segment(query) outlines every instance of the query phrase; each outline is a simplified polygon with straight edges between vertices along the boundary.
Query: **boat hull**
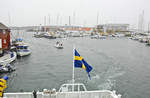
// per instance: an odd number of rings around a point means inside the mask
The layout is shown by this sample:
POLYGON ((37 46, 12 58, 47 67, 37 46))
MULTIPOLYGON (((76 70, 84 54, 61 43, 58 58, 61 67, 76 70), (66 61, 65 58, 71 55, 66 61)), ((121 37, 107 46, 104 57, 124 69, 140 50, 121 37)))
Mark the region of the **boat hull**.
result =
POLYGON ((56 47, 58 49, 63 49, 63 46, 56 45, 53 47, 56 47))
POLYGON ((17 55, 23 57, 21 56, 26 56, 31 54, 31 52, 29 51, 17 51, 17 55))

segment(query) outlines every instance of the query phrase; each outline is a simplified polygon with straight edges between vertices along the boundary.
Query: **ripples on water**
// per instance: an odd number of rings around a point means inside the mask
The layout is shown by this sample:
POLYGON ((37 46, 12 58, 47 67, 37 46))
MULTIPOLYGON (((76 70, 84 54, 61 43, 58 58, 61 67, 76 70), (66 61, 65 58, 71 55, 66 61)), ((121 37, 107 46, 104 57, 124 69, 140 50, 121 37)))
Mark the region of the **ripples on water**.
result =
POLYGON ((9 78, 7 92, 25 91, 42 90, 42 89, 47 88, 47 89, 54 88, 58 89, 61 84, 71 82, 72 72, 72 64, 73 44, 75 44, 77 49, 80 54, 93 68, 92 72, 90 73, 92 78, 90 81, 85 71, 79 68, 75 68, 75 78, 76 82, 82 82, 86 85, 88 90, 98 90, 104 89, 115 90, 123 95, 123 98, 149 98, 150 94, 149 92, 150 90, 150 71, 149 73, 150 68, 149 63, 150 65, 150 50, 149 52, 150 47, 145 46, 145 44, 130 40, 126 38, 116 39, 111 39, 111 38, 104 40, 99 40, 87 38, 78 38, 56 39, 51 40, 43 38, 36 38, 32 37, 34 33, 24 33, 22 35, 26 42, 27 42, 31 45, 32 53, 30 56, 23 57, 18 59, 13 63, 17 68, 15 72, 8 74, 9 78), (55 41, 62 41, 64 44, 64 49, 58 49, 54 48, 55 41))

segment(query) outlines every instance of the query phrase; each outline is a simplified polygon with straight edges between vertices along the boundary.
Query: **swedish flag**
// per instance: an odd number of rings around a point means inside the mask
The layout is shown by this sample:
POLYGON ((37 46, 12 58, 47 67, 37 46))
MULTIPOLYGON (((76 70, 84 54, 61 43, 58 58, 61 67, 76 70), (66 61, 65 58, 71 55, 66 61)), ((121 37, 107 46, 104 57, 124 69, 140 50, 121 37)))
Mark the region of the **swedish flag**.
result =
POLYGON ((74 59, 74 67, 77 67, 82 68, 87 72, 90 79, 91 79, 89 72, 93 69, 80 55, 76 50, 75 48, 74 59))

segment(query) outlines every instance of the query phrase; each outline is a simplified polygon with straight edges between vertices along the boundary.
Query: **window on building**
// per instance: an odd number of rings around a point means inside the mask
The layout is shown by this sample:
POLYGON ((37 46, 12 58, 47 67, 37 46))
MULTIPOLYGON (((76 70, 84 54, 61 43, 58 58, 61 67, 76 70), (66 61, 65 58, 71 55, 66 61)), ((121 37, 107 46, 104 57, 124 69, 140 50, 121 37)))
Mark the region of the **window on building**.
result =
POLYGON ((3 30, 3 34, 6 34, 6 30, 3 30))
POLYGON ((4 31, 0 29, 0 33, 2 33, 4 31))
POLYGON ((4 39, 4 44, 6 44, 6 39, 4 39))

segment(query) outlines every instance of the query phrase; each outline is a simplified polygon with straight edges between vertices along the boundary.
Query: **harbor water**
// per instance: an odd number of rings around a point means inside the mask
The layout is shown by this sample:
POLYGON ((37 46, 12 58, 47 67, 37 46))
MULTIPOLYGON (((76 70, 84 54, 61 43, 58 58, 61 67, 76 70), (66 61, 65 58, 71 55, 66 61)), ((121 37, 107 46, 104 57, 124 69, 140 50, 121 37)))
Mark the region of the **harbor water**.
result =
POLYGON ((34 33, 30 32, 25 32, 22 37, 30 44, 31 51, 32 49, 32 54, 28 56, 19 58, 13 63, 16 67, 16 71, 11 73, 7 74, 9 78, 8 83, 8 88, 5 90, 8 92, 17 92, 24 91, 31 92, 34 90, 38 90, 43 91, 41 90, 45 88, 49 89, 54 88, 58 89, 63 83, 67 83, 71 82, 72 77, 73 57, 73 44, 76 48, 80 54, 94 69, 90 72, 91 76, 91 80, 88 79, 88 75, 84 70, 79 68, 75 68, 75 82, 83 82, 86 86, 88 90, 101 90, 103 89, 114 90, 122 95, 122 98, 149 98, 150 96, 150 48, 143 43, 131 40, 127 38, 108 38, 103 40, 97 39, 92 39, 89 37, 59 38, 55 39, 37 38, 33 37, 34 33), (64 49, 58 49, 54 47, 54 46, 57 41, 61 41, 64 45, 64 49))

